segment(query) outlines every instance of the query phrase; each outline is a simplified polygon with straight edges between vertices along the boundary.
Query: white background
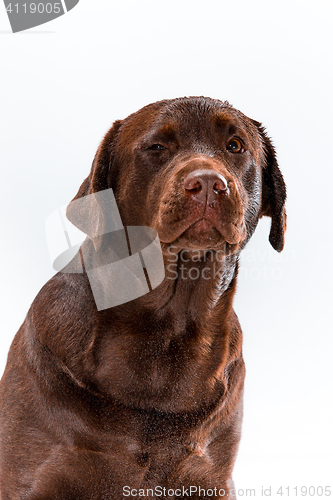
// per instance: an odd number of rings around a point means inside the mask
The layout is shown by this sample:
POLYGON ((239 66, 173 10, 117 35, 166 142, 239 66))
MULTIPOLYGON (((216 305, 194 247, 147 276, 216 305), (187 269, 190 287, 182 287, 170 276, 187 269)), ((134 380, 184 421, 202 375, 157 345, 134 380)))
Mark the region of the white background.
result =
POLYGON ((304 1, 210 1, 140 1, 82 0, 72 11, 54 21, 23 33, 12 34, 4 7, 0 4, 1 124, 1 232, 0 373, 4 368, 9 346, 35 295, 52 274, 44 232, 44 221, 50 213, 70 200, 87 174, 97 146, 112 122, 155 100, 190 95, 203 95, 227 100, 250 117, 263 122, 276 145, 280 165, 288 187, 288 228, 284 253, 278 255, 268 244, 269 220, 263 220, 243 256, 235 308, 244 330, 244 354, 247 370, 243 435, 234 475, 237 488, 256 488, 256 497, 261 497, 261 487, 272 487, 272 498, 287 498, 275 494, 278 487, 333 485, 332 466, 332 282, 332 130, 333 114, 332 91, 333 6, 330 0, 304 1))

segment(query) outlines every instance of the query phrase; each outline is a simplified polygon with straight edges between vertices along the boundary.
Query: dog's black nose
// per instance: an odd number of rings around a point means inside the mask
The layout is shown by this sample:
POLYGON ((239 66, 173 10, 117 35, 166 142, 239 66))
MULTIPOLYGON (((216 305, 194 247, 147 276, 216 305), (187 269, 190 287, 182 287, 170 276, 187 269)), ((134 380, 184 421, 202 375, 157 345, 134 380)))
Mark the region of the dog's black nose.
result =
POLYGON ((218 198, 220 194, 226 195, 229 193, 227 181, 223 176, 214 170, 208 169, 198 169, 188 174, 184 181, 184 190, 199 201, 208 203, 218 198))

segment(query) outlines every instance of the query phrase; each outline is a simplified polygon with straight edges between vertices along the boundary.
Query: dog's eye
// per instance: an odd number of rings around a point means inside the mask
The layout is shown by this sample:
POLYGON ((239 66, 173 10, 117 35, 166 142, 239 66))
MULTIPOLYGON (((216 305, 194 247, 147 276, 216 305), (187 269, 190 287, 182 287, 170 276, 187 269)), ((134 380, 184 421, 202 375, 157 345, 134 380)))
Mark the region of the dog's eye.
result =
POLYGON ((166 149, 163 145, 159 144, 154 144, 147 149, 152 150, 156 151, 158 150, 162 150, 166 149))
POLYGON ((226 145, 228 151, 235 153, 243 152, 244 150, 243 146, 240 140, 236 139, 232 139, 227 143, 227 147, 226 145))

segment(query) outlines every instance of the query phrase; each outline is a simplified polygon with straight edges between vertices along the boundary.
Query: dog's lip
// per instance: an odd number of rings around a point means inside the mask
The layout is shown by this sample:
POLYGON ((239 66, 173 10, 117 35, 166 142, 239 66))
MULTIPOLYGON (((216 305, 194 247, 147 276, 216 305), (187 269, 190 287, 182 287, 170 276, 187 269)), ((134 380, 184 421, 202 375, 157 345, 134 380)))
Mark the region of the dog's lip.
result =
POLYGON ((218 229, 209 219, 205 218, 201 218, 195 222, 190 225, 180 236, 180 238, 185 237, 190 241, 193 240, 204 243, 212 240, 218 238, 218 241, 221 241, 221 237, 225 241, 221 233, 218 229))
POLYGON ((181 232, 175 235, 173 235, 172 239, 166 238, 159 236, 160 242, 164 244, 168 244, 169 245, 174 243, 184 236, 187 231, 193 228, 197 225, 203 229, 214 229, 220 234, 221 238, 219 243, 224 242, 234 246, 239 244, 241 242, 229 241, 228 239, 208 218, 201 216, 184 228, 182 228, 181 232))
POLYGON ((202 216, 201 216, 184 227, 182 227, 180 232, 175 235, 173 235, 172 239, 167 238, 163 239, 161 236, 160 239, 161 243, 170 244, 174 242, 183 236, 185 232, 194 227, 194 226, 203 222, 204 225, 208 225, 207 222, 212 228, 212 223, 206 219, 202 216))

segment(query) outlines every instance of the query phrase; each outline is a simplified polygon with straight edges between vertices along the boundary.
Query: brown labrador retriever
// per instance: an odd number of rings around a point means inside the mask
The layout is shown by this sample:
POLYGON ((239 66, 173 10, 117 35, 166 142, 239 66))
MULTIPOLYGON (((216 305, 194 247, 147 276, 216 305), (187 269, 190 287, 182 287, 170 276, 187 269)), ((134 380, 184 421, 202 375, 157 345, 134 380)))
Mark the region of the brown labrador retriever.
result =
MULTIPOLYGON (((254 232, 260 217, 271 216, 270 243, 279 252, 284 244, 286 189, 276 159, 274 149, 262 126, 224 102, 200 96, 162 101, 148 105, 124 120, 115 122, 98 149, 89 175, 74 199, 112 187, 124 226, 148 226, 157 230, 164 256, 165 278, 159 286, 141 298, 98 312, 86 274, 57 273, 40 291, 13 342, 1 386, 1 500, 99 500, 129 498, 234 498, 232 471, 241 434, 243 384, 245 371, 242 353, 242 332, 232 305, 236 284, 239 254, 254 232)), ((68 217, 75 222, 76 215, 69 204, 68 217)))

